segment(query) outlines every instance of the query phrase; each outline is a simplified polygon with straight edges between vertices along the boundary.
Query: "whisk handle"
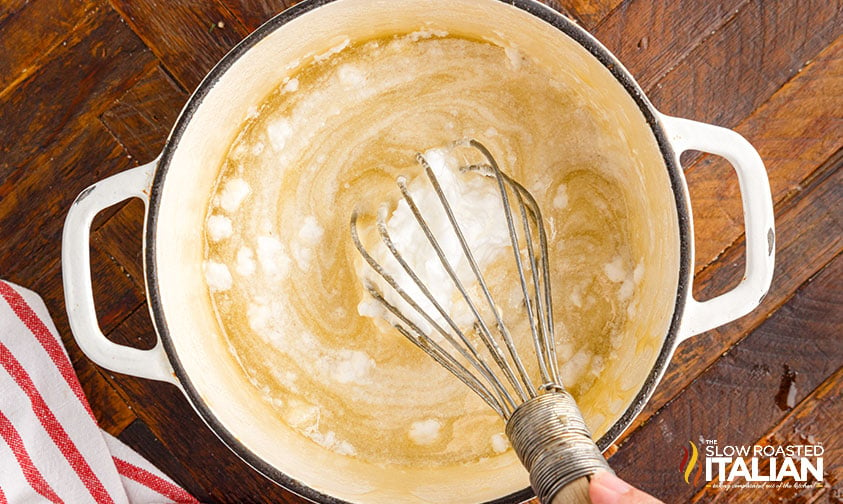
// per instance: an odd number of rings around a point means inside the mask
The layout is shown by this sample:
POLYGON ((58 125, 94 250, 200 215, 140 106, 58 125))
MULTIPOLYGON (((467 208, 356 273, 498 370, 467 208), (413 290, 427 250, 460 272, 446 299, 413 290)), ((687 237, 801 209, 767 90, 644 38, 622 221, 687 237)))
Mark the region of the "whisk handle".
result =
POLYGON ((544 504, 578 503, 590 503, 588 496, 588 477, 599 470, 611 470, 593 440, 573 397, 565 391, 547 393, 526 401, 515 410, 507 422, 506 431, 516 453, 529 472, 531 484, 540 502, 544 504))
POLYGON ((590 482, 588 477, 581 477, 569 483, 559 491, 552 499, 551 504, 591 504, 589 493, 589 488, 590 482))

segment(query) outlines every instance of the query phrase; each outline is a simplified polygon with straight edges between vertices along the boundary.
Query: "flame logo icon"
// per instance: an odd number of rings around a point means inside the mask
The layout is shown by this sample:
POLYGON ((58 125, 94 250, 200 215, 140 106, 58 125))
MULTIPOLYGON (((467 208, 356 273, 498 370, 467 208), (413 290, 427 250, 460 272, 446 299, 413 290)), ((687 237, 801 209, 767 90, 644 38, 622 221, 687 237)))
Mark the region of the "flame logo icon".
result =
POLYGON ((690 451, 688 447, 683 447, 683 457, 679 467, 680 471, 684 473, 684 480, 687 484, 691 484, 690 479, 691 474, 694 472, 693 485, 698 485, 702 473, 701 464, 697 464, 699 456, 699 452, 696 446, 693 442, 689 441, 690 451))

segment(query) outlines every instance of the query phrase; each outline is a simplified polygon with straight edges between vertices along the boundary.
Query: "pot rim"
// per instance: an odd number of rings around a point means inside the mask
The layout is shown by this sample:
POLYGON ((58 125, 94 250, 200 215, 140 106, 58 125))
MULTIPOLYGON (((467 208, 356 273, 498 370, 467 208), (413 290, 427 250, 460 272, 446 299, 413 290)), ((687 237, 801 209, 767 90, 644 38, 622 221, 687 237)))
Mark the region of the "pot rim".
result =
MULTIPOLYGON (((157 278, 156 249, 155 235, 158 222, 162 189, 174 153, 192 117, 214 85, 240 57, 275 30, 306 13, 339 0, 305 0, 277 14, 248 35, 225 55, 209 72, 187 100, 166 142, 156 167, 150 189, 144 240, 144 262, 149 307, 156 331, 183 391, 196 411, 216 436, 239 457, 259 472, 291 492, 315 502, 330 504, 347 504, 344 500, 319 492, 279 470, 249 450, 220 422, 193 385, 174 347, 163 311, 157 278)), ((671 358, 676 342, 690 283, 691 259, 691 230, 688 198, 681 167, 659 119, 660 115, 633 77, 617 58, 592 35, 562 14, 534 0, 494 0, 520 9, 553 26, 575 41, 599 61, 624 88, 641 111, 655 138, 667 170, 676 206, 680 250, 678 282, 674 310, 666 336, 652 369, 628 408, 604 435, 595 442, 604 452, 624 431, 640 413, 653 393, 671 358)), ((491 501, 486 504, 515 504, 533 497, 533 490, 528 488, 491 501)))

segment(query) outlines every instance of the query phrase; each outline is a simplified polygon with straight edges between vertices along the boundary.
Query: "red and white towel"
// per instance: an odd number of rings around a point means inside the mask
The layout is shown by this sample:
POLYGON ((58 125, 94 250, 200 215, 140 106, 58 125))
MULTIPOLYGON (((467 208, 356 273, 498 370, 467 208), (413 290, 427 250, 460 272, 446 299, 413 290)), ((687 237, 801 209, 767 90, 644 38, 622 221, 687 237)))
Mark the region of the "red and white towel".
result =
POLYGON ((198 502, 194 498, 132 449, 99 428, 64 348, 42 300, 35 293, 0 280, 0 504, 40 502, 65 503, 131 503, 198 502))

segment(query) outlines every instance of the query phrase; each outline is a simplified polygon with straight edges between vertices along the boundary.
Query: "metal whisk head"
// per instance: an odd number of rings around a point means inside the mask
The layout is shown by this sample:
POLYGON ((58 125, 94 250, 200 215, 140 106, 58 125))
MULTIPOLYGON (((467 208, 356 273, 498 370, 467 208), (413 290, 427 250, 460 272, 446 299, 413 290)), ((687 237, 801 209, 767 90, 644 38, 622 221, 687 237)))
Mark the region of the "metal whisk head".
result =
POLYGON ((433 253, 427 261, 439 264, 441 281, 450 282, 471 323, 460 322, 448 308, 449 300, 437 298, 432 291, 439 287, 427 284, 421 271, 428 265, 411 264, 406 256, 417 251, 418 243, 397 244, 387 222, 388 208, 382 205, 378 212, 375 225, 381 244, 381 262, 363 243, 358 225, 361 216, 356 210, 351 217, 351 235, 355 246, 380 280, 364 280, 365 289, 391 316, 384 317, 402 334, 466 384, 507 422, 507 433, 516 452, 531 474, 531 482, 541 502, 549 502, 569 483, 608 467, 594 443, 573 399, 560 381, 556 354, 547 240, 540 209, 532 195, 520 184, 502 171, 487 148, 475 140, 463 140, 455 143, 450 150, 466 149, 480 162, 470 162, 459 168, 464 177, 483 176, 495 179, 500 202, 500 215, 489 218, 499 221, 483 223, 491 232, 504 221, 520 289, 517 314, 502 312, 494 297, 488 272, 482 271, 477 256, 481 252, 468 241, 454 209, 456 195, 448 196, 427 158, 420 153, 416 157, 438 202, 425 201, 430 208, 422 208, 409 188, 406 177, 398 177, 397 184, 415 223, 433 253), (513 337, 509 323, 515 319, 527 319, 532 346, 519 345, 513 337), (439 206, 448 224, 434 233, 428 213, 439 206), (455 238, 459 247, 445 246, 443 231, 452 246, 455 238), (532 379, 528 367, 537 368, 538 379, 532 379))
POLYGON ((351 233, 355 246, 374 271, 393 289, 414 313, 410 315, 388 300, 375 284, 367 282, 365 286, 369 293, 395 317, 393 324, 398 331, 458 377, 504 418, 508 419, 518 405, 548 390, 562 390, 557 367, 546 236, 539 207, 531 194, 520 184, 502 172, 487 148, 475 140, 455 142, 455 147, 470 147, 479 151, 485 161, 461 167, 461 171, 496 179, 504 213, 498 217, 506 221, 523 299, 523 308, 529 322, 535 356, 538 361, 541 384, 534 384, 525 367, 525 358, 517 351, 515 342, 493 297, 485 274, 481 269, 434 171, 423 155, 418 153, 417 158, 440 203, 481 294, 479 300, 470 295, 465 279, 460 278, 450 258, 446 254, 410 191, 405 177, 399 177, 397 183, 402 195, 444 270, 473 315, 476 338, 471 338, 434 296, 395 244, 388 228, 384 210, 378 213, 376 227, 381 240, 412 282, 416 297, 374 258, 362 243, 357 229, 358 213, 351 215, 351 233), (420 319, 426 321, 431 330, 421 327, 420 319), (477 348, 478 339, 483 348, 477 348))

